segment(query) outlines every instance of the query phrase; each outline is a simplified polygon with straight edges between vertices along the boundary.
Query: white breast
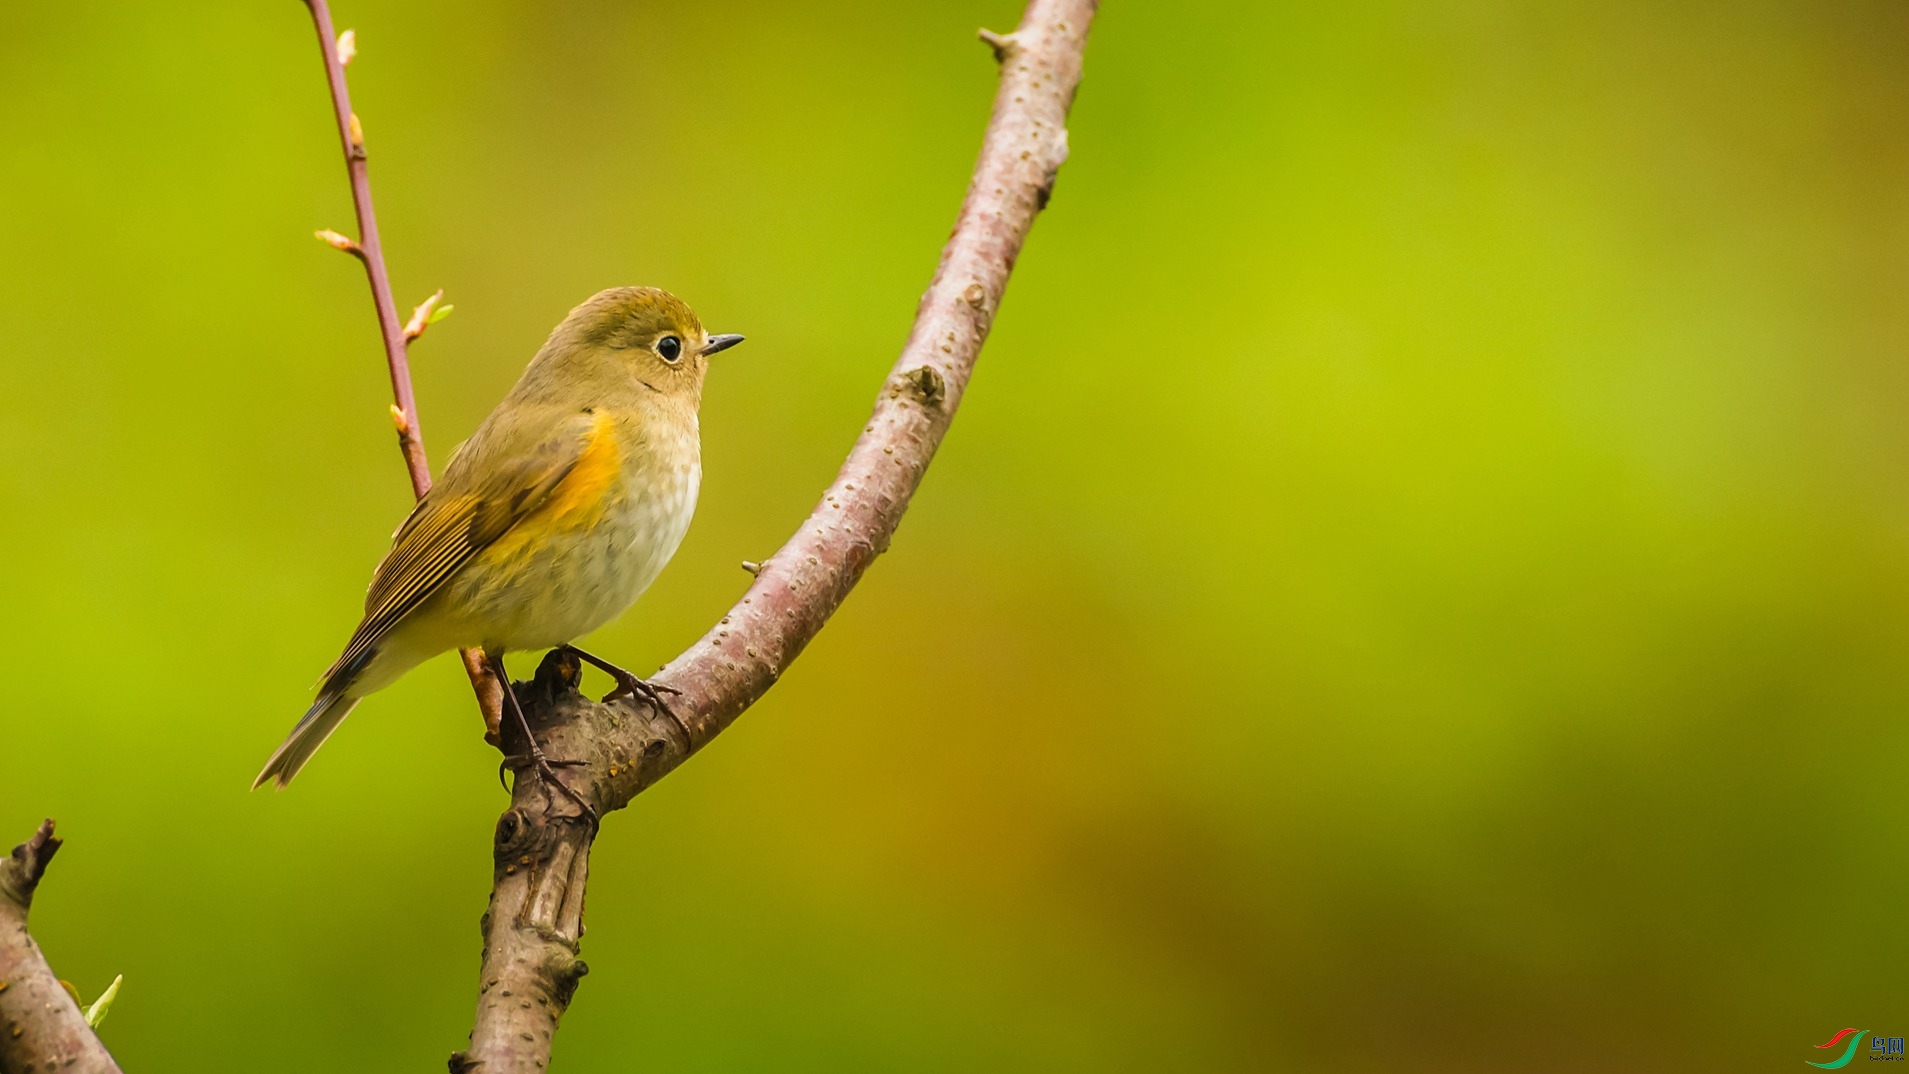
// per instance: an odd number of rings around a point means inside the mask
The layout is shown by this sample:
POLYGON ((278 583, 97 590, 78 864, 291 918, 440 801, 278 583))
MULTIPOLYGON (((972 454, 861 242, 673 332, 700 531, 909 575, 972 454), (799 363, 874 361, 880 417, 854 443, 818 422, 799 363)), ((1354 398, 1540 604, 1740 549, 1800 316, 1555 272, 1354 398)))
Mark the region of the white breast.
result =
POLYGON ((657 578, 685 537, 695 510, 700 483, 700 460, 692 439, 664 481, 630 485, 608 497, 603 516, 592 526, 554 535, 534 560, 513 562, 504 577, 493 573, 483 580, 467 577, 465 612, 455 645, 479 644, 516 652, 566 644, 610 622, 628 609, 657 578))
POLYGON ((574 539, 579 546, 550 574, 553 602, 543 634, 516 648, 539 648, 563 644, 604 625, 621 615, 649 588, 679 548, 693 517, 700 485, 700 467, 692 462, 682 466, 662 488, 628 489, 595 529, 574 539))

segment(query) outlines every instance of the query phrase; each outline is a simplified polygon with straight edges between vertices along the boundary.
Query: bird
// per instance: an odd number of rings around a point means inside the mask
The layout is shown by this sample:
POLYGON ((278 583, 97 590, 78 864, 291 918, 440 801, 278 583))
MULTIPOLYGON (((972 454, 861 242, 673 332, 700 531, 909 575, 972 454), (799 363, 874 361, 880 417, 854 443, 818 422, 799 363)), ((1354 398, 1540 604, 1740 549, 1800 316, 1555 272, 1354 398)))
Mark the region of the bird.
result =
POLYGON ((530 732, 503 666, 507 652, 565 647, 664 710, 658 687, 570 643, 625 613, 654 581, 686 537, 701 483, 699 411, 709 358, 743 341, 740 334, 709 334, 688 304, 653 286, 602 290, 572 310, 552 332, 508 394, 449 459, 441 478, 418 502, 398 529, 369 586, 362 620, 319 684, 316 698, 252 783, 287 786, 360 701, 435 655, 454 649, 479 649, 517 719, 538 774, 563 789, 530 732))

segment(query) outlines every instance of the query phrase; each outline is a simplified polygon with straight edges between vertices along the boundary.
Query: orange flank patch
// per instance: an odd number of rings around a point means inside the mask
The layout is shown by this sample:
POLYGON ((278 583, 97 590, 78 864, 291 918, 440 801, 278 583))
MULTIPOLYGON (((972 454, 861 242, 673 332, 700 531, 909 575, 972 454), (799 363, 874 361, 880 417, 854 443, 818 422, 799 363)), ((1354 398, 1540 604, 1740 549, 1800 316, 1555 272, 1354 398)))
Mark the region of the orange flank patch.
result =
POLYGON ((598 413, 575 465, 550 491, 541 504, 480 553, 480 561, 490 573, 486 587, 504 584, 556 533, 586 528, 601 520, 605 504, 621 476, 622 454, 609 414, 598 413))
POLYGON ((595 520, 607 493, 621 475, 622 458, 610 414, 599 412, 596 416, 588 441, 575 466, 551 492, 543 509, 537 513, 545 516, 551 523, 586 524, 595 520))

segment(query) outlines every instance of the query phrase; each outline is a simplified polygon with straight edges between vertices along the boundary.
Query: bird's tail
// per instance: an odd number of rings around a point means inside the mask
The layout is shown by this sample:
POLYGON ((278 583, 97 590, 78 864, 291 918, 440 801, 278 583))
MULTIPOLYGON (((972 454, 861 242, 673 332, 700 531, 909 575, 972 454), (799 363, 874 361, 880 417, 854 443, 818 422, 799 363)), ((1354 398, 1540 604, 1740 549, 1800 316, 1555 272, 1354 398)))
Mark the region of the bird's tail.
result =
POLYGON ((252 786, 254 790, 272 779, 280 789, 286 787, 353 709, 360 699, 339 689, 324 691, 270 758, 252 786))

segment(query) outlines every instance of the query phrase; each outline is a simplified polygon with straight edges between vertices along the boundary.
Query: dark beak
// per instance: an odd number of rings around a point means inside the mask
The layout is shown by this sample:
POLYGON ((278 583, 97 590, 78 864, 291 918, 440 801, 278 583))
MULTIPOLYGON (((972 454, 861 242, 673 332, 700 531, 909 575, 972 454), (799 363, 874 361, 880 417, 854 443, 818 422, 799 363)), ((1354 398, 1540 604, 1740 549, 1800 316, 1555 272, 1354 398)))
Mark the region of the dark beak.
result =
POLYGON ((704 356, 709 356, 730 348, 742 342, 745 337, 739 334, 718 334, 709 337, 707 343, 699 353, 704 356))

